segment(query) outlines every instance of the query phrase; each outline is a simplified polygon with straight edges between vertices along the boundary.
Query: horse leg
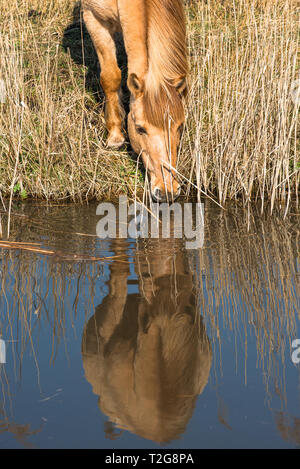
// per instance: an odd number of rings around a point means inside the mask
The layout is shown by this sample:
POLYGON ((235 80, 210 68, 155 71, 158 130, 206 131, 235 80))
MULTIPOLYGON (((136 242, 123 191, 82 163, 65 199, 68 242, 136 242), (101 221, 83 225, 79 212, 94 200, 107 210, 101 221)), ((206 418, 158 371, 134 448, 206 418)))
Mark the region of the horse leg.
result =
POLYGON ((125 141, 122 131, 123 124, 124 110, 120 100, 121 72, 117 64, 115 44, 111 33, 108 28, 99 20, 95 17, 92 11, 88 10, 84 10, 83 17, 87 28, 91 37, 97 53, 101 67, 100 82, 106 97, 105 110, 105 118, 108 135, 107 146, 111 148, 121 147, 125 141))

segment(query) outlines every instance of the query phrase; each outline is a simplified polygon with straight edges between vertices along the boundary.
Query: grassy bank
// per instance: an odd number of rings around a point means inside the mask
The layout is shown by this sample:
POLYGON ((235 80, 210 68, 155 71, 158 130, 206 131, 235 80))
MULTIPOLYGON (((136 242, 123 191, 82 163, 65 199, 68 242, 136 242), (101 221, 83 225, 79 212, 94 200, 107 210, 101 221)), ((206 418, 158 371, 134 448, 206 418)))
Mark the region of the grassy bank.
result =
MULTIPOLYGON (((284 201, 286 205, 298 194, 300 162, 298 110, 290 95, 292 84, 299 76, 299 65, 297 61, 299 9, 295 0, 264 1, 236 0, 191 0, 185 2, 188 16, 188 43, 191 60, 190 99, 186 106, 187 120, 178 165, 180 173, 203 191, 223 203, 228 199, 284 201)), ((133 194, 136 189, 143 191, 143 171, 129 154, 128 148, 115 152, 106 149, 102 94, 98 84, 98 64, 90 39, 79 19, 79 7, 73 0, 13 0, 9 2, 0 0, 0 77, 5 82, 7 97, 6 102, 0 105, 0 191, 3 197, 12 193, 16 198, 32 196, 42 198, 84 200, 88 198, 116 197, 121 191, 133 194)), ((190 195, 193 185, 186 183, 186 195, 190 195)), ((125 61, 121 52, 120 61, 125 69, 125 61)))

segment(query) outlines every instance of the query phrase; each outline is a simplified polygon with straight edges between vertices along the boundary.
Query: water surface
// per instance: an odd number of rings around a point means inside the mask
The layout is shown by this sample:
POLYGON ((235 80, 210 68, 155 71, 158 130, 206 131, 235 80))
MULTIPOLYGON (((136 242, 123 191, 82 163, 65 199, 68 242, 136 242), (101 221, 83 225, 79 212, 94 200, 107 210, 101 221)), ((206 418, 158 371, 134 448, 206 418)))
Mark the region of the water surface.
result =
MULTIPOLYGON (((204 246, 196 250, 186 250, 184 241, 177 239, 136 240, 132 239, 100 240, 96 235, 96 205, 48 205, 31 202, 14 207, 10 241, 29 242, 44 252, 38 253, 22 249, 0 249, 0 333, 6 347, 6 364, 0 364, 0 448, 40 448, 274 448, 300 447, 300 409, 299 366, 292 362, 292 341, 299 337, 299 217, 293 213, 283 221, 282 215, 264 216, 239 209, 223 211, 210 202, 205 204, 204 246)), ((2 215, 3 226, 7 218, 2 215)))

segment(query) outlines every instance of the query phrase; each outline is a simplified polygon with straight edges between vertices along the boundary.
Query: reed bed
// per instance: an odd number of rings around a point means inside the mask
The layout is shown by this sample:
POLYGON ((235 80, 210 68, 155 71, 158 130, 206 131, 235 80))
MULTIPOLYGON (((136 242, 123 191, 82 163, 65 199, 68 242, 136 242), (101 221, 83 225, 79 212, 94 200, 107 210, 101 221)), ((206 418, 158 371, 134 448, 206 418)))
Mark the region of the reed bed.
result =
POLYGON ((205 2, 190 2, 189 45, 191 60, 191 98, 188 107, 188 125, 185 141, 188 151, 183 151, 184 155, 193 155, 193 172, 199 185, 206 191, 215 193, 222 204, 227 200, 242 197, 245 202, 260 199, 264 209, 264 202, 267 198, 273 207, 276 200, 284 201, 287 206, 293 196, 298 197, 300 157, 298 112, 300 103, 298 87, 298 98, 292 93, 299 77, 299 5, 294 1, 222 1, 209 0, 205 2))
MULTIPOLYGON (((266 200, 273 206, 279 200, 288 210, 291 199, 298 199, 300 161, 298 112, 300 99, 298 94, 299 64, 297 53, 299 45, 299 8, 295 0, 223 0, 186 0, 190 65, 190 98, 186 105, 187 120, 178 163, 178 170, 185 182, 185 196, 189 196, 197 187, 223 204, 229 199, 240 199, 244 202, 261 200, 262 211, 266 200)), ((0 93, 7 96, 0 106, 0 192, 3 196, 77 200, 116 198, 121 191, 133 196, 143 191, 144 181, 143 171, 127 148, 117 152, 106 149, 102 94, 98 82, 98 64, 91 41, 80 19, 80 5, 72 0, 43 1, 39 0, 0 0, 0 93)), ((125 78, 125 59, 120 52, 120 59, 125 78)))

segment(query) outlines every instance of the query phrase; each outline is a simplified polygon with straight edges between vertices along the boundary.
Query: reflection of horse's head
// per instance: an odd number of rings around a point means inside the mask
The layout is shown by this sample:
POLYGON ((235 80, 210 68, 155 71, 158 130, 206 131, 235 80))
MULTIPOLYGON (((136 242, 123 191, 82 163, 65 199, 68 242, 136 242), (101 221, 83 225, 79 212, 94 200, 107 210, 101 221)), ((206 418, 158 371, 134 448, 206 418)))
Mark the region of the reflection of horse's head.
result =
POLYGON ((130 273, 127 265, 115 264, 111 265, 110 292, 87 323, 83 336, 82 345, 83 364, 87 380, 92 384, 94 393, 100 396, 99 403, 100 408, 118 428, 126 429, 145 438, 162 443, 178 438, 184 431, 193 411, 197 395, 201 393, 207 382, 211 364, 211 349, 202 319, 197 313, 192 287, 191 276, 184 267, 182 254, 164 259, 157 252, 149 257, 137 257, 136 265, 139 276, 140 294, 127 294, 127 277, 130 273), (162 269, 162 276, 156 275, 158 258, 162 269))

